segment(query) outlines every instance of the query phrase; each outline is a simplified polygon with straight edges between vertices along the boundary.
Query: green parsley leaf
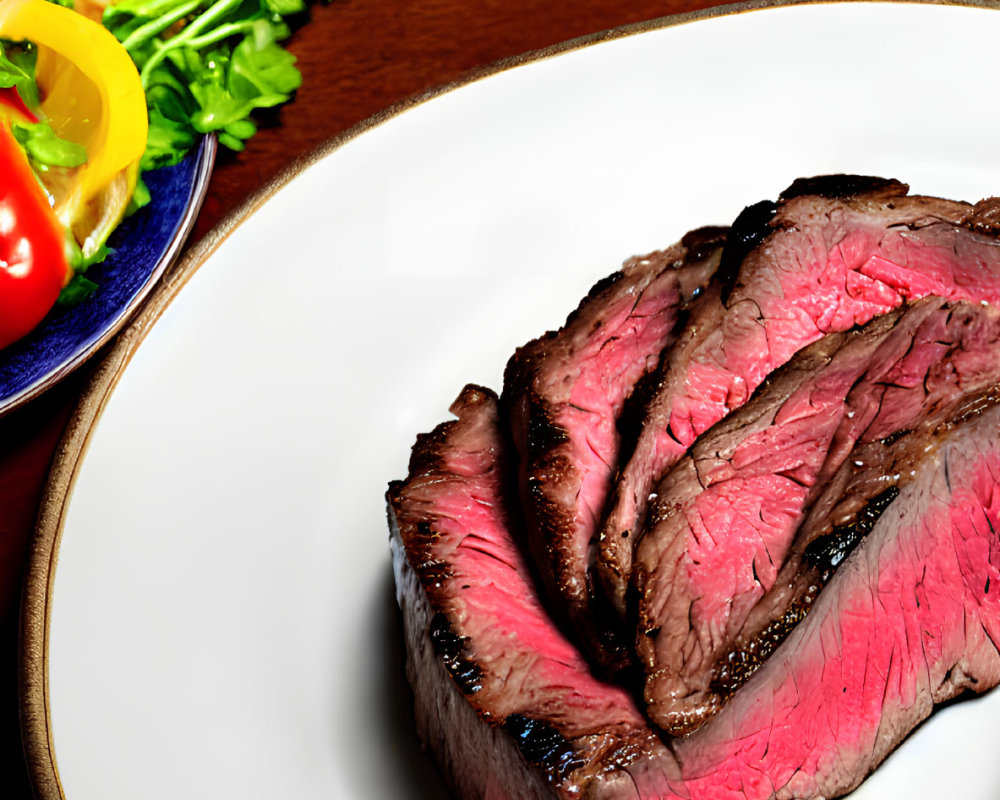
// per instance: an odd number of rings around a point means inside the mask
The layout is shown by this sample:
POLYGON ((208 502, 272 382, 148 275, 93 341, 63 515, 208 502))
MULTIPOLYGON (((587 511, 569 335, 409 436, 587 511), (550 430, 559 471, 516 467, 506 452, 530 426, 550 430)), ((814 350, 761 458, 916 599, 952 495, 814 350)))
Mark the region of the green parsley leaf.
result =
POLYGON ((129 216, 150 203, 152 199, 150 190, 140 174, 137 179, 136 185, 125 212, 125 216, 129 216))
POLYGON ((247 97, 280 95, 287 96, 300 87, 302 80, 301 73, 294 67, 295 59, 293 55, 272 41, 259 44, 255 37, 247 36, 237 46, 234 50, 230 68, 229 83, 231 91, 247 97))
POLYGON ((278 43, 291 34, 284 17, 305 11, 305 0, 122 0, 105 10, 103 23, 123 44, 137 65, 147 96, 150 125, 148 143, 141 167, 145 169, 177 163, 196 142, 200 134, 215 132, 221 145, 240 151, 257 129, 251 118, 256 109, 277 106, 289 101, 302 80, 293 56, 278 43))
POLYGON ((76 274, 61 291, 56 301, 59 306, 72 306, 81 302, 91 295, 98 288, 98 284, 81 274, 76 274))
POLYGON ((37 51, 34 46, 0 42, 0 88, 15 88, 25 104, 30 107, 35 107, 39 104, 38 90, 34 79, 37 51))
POLYGON ((284 16, 300 13, 306 10, 306 6, 304 0, 265 0, 266 7, 276 14, 284 16))

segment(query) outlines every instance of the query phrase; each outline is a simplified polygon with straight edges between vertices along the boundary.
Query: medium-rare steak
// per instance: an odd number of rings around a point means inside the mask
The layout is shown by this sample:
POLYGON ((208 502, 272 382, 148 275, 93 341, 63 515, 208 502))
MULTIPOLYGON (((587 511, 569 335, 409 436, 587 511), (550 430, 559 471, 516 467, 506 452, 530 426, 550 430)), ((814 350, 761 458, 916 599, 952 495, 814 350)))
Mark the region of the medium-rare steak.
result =
POLYGON ((732 798, 775 796, 781 798, 833 797, 853 789, 938 704, 966 692, 982 693, 1000 683, 1000 534, 1000 408, 974 411, 953 427, 939 431, 929 452, 918 446, 907 466, 915 472, 816 600, 812 610, 715 718, 676 746, 691 797, 732 798))
POLYGON ((507 365, 502 403, 519 457, 518 470, 522 501, 537 569, 553 605, 587 648, 609 672, 617 672, 626 663, 629 643, 616 636, 617 628, 608 625, 591 589, 592 540, 601 521, 610 484, 618 464, 621 438, 616 424, 637 383, 657 366, 662 350, 674 341, 682 306, 704 288, 718 264, 724 229, 704 229, 692 232, 672 248, 629 260, 620 271, 596 285, 559 331, 549 333, 517 350, 507 365))
POLYGON ((453 407, 459 418, 418 439, 407 481, 391 485, 389 495, 394 561, 421 732, 460 797, 739 800, 831 798, 854 788, 937 704, 966 691, 983 692, 1000 682, 1000 535, 1000 407, 971 407, 907 454, 911 478, 836 572, 806 617, 714 719, 683 740, 661 740, 647 727, 626 694, 594 679, 583 659, 546 616, 526 576, 503 506, 503 451, 491 394, 469 387, 453 407))
POLYGON ((733 225, 736 257, 723 256, 722 278, 692 305, 687 326, 664 364, 658 388, 647 409, 641 434, 615 488, 601 536, 596 568, 601 585, 623 614, 635 543, 644 527, 650 493, 668 469, 682 457, 697 436, 745 402, 766 376, 805 346, 828 333, 848 330, 911 300, 934 294, 951 300, 1000 301, 1000 246, 994 232, 996 201, 987 201, 976 206, 923 196, 907 196, 907 187, 895 181, 848 176, 834 176, 798 181, 783 194, 778 204, 752 205, 733 225))
POLYGON ((520 349, 508 365, 502 402, 489 390, 469 385, 451 408, 456 418, 417 438, 405 480, 391 483, 387 494, 393 560, 419 731, 456 795, 467 798, 820 800, 850 791, 941 702, 1000 683, 1000 435, 1000 200, 963 204, 909 195, 897 181, 836 176, 795 182, 776 202, 747 207, 719 244, 718 231, 688 235, 676 248, 632 263, 596 286, 563 327, 520 349), (612 634, 618 629, 647 675, 648 709, 612 634))
POLYGON ((419 438, 412 454, 408 479, 390 485, 388 499, 397 595, 405 621, 409 678, 415 690, 418 733, 436 757, 458 797, 494 798, 579 797, 593 781, 600 781, 602 797, 631 797, 631 782, 622 768, 640 756, 667 752, 624 689, 597 681, 581 655, 543 610, 525 561, 513 537, 504 488, 505 455, 495 399, 489 390, 468 386, 451 408, 458 418, 419 438))
POLYGON ((899 492, 890 454, 932 431, 1000 383, 1000 309, 929 298, 879 317, 862 328, 821 338, 771 375, 747 404, 707 431, 657 486, 646 533, 637 548, 634 569, 639 614, 637 650, 648 677, 645 690, 651 719, 671 734, 688 734, 713 714, 809 607, 824 579, 815 563, 821 550, 845 546, 844 534, 829 540, 834 527, 853 532, 899 492), (827 502, 813 524, 800 527, 806 512, 834 475, 847 463, 851 475, 866 472, 871 493, 854 486, 835 515, 827 502), (854 448, 859 444, 869 446, 863 457, 854 448))

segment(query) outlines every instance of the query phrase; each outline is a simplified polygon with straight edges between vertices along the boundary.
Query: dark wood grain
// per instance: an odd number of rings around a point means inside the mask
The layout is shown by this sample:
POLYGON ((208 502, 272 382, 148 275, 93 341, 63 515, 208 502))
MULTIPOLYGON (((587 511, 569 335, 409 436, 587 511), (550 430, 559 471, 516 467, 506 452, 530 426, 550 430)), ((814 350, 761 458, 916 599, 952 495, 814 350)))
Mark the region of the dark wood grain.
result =
MULTIPOLYGON (((373 0, 334 0, 314 5, 290 42, 305 80, 293 104, 266 118, 261 129, 241 154, 221 154, 191 244, 207 234, 243 203, 246 197, 323 143, 399 102, 462 79, 499 60, 608 29, 718 4, 704 0, 644 0, 628 3, 599 0, 477 0, 400 0, 390 3, 373 0)), ((32 796, 21 750, 17 695, 18 619, 24 566, 49 467, 70 415, 89 375, 85 368, 37 400, 0 420, 0 696, 0 761, 2 794, 15 800, 32 796)))

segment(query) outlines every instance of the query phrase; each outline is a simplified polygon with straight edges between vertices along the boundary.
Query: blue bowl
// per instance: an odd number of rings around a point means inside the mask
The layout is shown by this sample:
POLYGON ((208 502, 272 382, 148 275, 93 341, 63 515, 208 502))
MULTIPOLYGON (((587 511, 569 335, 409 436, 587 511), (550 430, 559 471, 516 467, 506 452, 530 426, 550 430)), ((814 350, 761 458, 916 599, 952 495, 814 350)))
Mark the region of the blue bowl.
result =
POLYGON ((86 276, 98 284, 98 288, 82 302, 70 308, 56 307, 31 334, 0 351, 0 415, 8 412, 38 395, 85 362, 130 319, 160 277, 177 258, 191 230, 206 193, 216 151, 215 137, 203 137, 199 146, 180 163, 143 174, 152 198, 149 204, 122 222, 107 243, 113 251, 103 262, 90 268, 86 276))

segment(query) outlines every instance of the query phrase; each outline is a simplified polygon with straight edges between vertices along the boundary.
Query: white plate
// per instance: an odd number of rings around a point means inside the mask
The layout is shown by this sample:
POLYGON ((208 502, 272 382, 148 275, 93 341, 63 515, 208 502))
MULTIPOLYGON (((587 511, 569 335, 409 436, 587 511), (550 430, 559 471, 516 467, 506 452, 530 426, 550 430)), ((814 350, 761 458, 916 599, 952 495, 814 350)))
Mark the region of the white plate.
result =
MULTIPOLYGON (((919 192, 973 200, 1000 190, 1000 108, 987 91, 999 71, 1000 13, 979 7, 852 3, 762 10, 652 29, 523 64, 420 104, 338 147, 290 182, 230 236, 171 301, 123 374, 94 430, 78 428, 76 442, 90 441, 66 507, 57 485, 53 502, 64 524, 57 568, 28 608, 29 620, 48 602, 48 655, 29 637, 27 671, 48 666, 47 723, 28 714, 27 737, 50 736, 64 792, 70 800, 133 798, 406 798, 439 796, 408 725, 390 573, 383 495, 388 480, 403 476, 413 437, 446 417, 448 405, 467 381, 499 387, 505 360, 517 345, 561 321, 590 286, 628 256, 668 244, 693 226, 730 221, 746 204, 777 194, 796 176, 843 171, 899 177, 919 192)), ((994 732, 1000 711, 1000 694, 951 708, 921 728, 857 795, 864 798, 953 797, 960 775, 962 797, 995 800, 1000 791, 994 732)))

